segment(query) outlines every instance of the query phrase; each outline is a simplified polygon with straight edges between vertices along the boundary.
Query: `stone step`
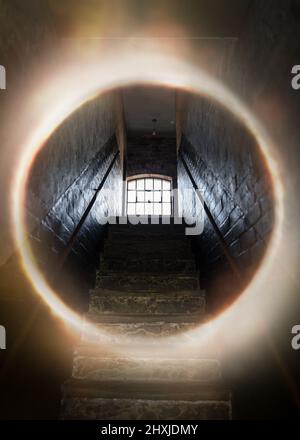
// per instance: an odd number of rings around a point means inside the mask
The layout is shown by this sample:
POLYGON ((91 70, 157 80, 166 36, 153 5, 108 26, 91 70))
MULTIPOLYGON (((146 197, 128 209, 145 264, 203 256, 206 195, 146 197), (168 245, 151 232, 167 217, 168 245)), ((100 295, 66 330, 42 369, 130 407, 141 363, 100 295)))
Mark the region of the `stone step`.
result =
POLYGON ((153 274, 141 274, 137 273, 127 274, 119 274, 117 273, 108 275, 104 275, 97 271, 96 278, 96 288, 101 288, 109 290, 151 292, 157 293, 161 292, 194 290, 199 289, 199 281, 198 276, 194 275, 172 274, 161 275, 153 274))
POLYGON ((89 310, 91 313, 138 314, 171 314, 195 314, 204 313, 205 309, 205 295, 204 291, 192 290, 194 291, 184 291, 157 293, 131 292, 112 291, 105 289, 95 289, 90 292, 89 310))
POLYGON ((89 397, 93 398, 97 397, 110 398, 131 398, 142 399, 146 397, 156 400, 176 399, 191 401, 203 400, 226 401, 230 400, 230 392, 226 389, 222 383, 218 383, 208 384, 196 381, 181 382, 173 381, 155 380, 146 382, 137 380, 127 382, 122 380, 120 381, 115 380, 109 381, 95 381, 76 379, 73 378, 64 383, 64 396, 77 397, 89 397))
POLYGON ((185 235, 185 230, 184 229, 176 231, 177 230, 167 231, 156 230, 152 231, 133 231, 129 232, 123 231, 109 231, 108 238, 113 240, 117 240, 121 242, 123 241, 127 241, 131 239, 135 241, 146 241, 152 239, 163 241, 171 241, 181 239, 185 239, 189 240, 189 237, 185 235))
POLYGON ((74 358, 72 378, 97 381, 109 381, 113 380, 128 381, 141 380, 146 381, 155 381, 159 380, 180 382, 180 381, 217 382, 221 380, 220 364, 218 360, 214 359, 187 359, 173 358, 165 359, 149 357, 138 358, 134 357, 107 356, 101 355, 95 356, 83 356, 77 353, 74 358))
POLYGON ((210 401, 205 398, 197 401, 175 400, 152 400, 143 398, 139 399, 119 398, 103 398, 65 397, 62 402, 62 419, 67 420, 159 420, 170 420, 232 420, 232 410, 230 400, 226 401, 210 401))
MULTIPOLYGON (((96 342, 106 344, 130 344, 135 339, 138 348, 138 343, 143 344, 154 345, 159 344, 159 339, 174 336, 182 335, 187 338, 187 342, 190 341, 187 332, 197 327, 203 320, 203 315, 157 315, 141 314, 131 315, 121 314, 117 315, 109 314, 91 314, 86 314, 86 320, 83 324, 83 329, 81 338, 82 342, 96 342), (99 329, 97 333, 89 336, 86 330, 90 321, 93 321, 95 327, 99 329)), ((176 340, 172 338, 170 343, 175 344, 176 340)))
POLYGON ((182 240, 165 240, 163 241, 151 239, 147 240, 135 241, 129 239, 128 241, 108 240, 105 241, 103 255, 105 257, 127 258, 128 255, 137 255, 143 258, 146 256, 154 259, 163 256, 161 255, 175 258, 193 258, 190 241, 182 240))
POLYGON ((152 247, 158 250, 165 249, 171 249, 181 247, 185 249, 190 249, 191 245, 191 241, 187 238, 183 236, 184 237, 179 237, 172 239, 162 239, 154 235, 149 235, 146 240, 142 237, 136 239, 132 236, 128 234, 127 240, 125 237, 120 241, 118 237, 116 238, 108 238, 105 243, 109 246, 117 245, 126 246, 131 245, 133 247, 142 248, 146 246, 152 247))
POLYGON ((132 235, 133 236, 137 235, 138 236, 144 235, 149 236, 159 235, 160 236, 184 236, 185 230, 186 225, 162 224, 160 221, 160 224, 141 224, 133 225, 129 223, 124 225, 109 225, 109 237, 118 236, 123 234, 127 237, 132 235))
POLYGON ((191 250, 186 250, 178 248, 174 248, 172 251, 165 249, 164 251, 163 249, 159 251, 151 249, 150 247, 146 247, 144 252, 141 246, 140 249, 127 248, 120 246, 119 250, 117 245, 110 248, 106 248, 103 252, 103 258, 110 260, 111 259, 116 259, 121 258, 125 260, 130 259, 135 259, 137 258, 145 261, 154 260, 158 258, 170 258, 171 256, 175 259, 193 259, 194 256, 191 250))
POLYGON ((122 271, 148 273, 146 272, 158 273, 195 273, 196 269, 195 258, 184 258, 176 259, 160 255, 155 258, 140 258, 135 255, 127 255, 127 258, 101 258, 100 265, 100 273, 105 274, 112 272, 122 271))
POLYGON ((209 315, 197 314, 188 314, 184 313, 180 314, 169 314, 171 313, 157 315, 153 314, 145 313, 134 314, 130 313, 114 314, 94 314, 89 312, 84 315, 83 323, 87 320, 97 323, 102 323, 115 324, 124 323, 128 324, 145 323, 156 323, 162 321, 168 323, 185 323, 190 324, 207 322, 209 315))
POLYGON ((139 381, 111 381, 97 382, 72 379, 63 386, 62 418, 71 419, 124 420, 207 420, 231 419, 231 410, 230 393, 221 386, 204 384, 196 382, 176 382, 154 381, 149 382, 139 381))
MULTIPOLYGON (((114 356, 133 357, 136 359, 143 359, 151 357, 153 359, 159 358, 166 361, 172 358, 176 358, 179 362, 188 358, 199 359, 220 359, 220 347, 210 345, 203 347, 199 347, 195 350, 193 345, 191 349, 186 350, 186 346, 183 350, 178 346, 176 339, 171 341, 164 341, 164 346, 162 348, 157 337, 155 345, 150 341, 147 338, 143 339, 143 344, 140 346, 135 346, 131 352, 127 350, 127 346, 122 340, 120 344, 119 341, 114 342, 113 351, 110 342, 106 343, 98 340, 94 337, 94 341, 85 339, 87 340, 82 340, 74 347, 74 356, 89 357, 101 357, 106 358, 114 356)), ((196 334, 194 338, 198 338, 196 334)), ((189 336, 189 341, 192 339, 189 336)))

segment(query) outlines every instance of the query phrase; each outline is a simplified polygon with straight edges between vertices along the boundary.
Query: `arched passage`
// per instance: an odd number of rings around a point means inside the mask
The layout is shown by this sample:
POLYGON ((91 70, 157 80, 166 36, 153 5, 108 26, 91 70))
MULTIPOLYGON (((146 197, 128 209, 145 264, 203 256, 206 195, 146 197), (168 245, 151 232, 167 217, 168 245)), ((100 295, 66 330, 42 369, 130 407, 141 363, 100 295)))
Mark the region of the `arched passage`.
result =
POLYGON ((266 163, 254 138, 237 118, 212 100, 170 89, 150 87, 131 87, 117 92, 122 97, 124 112, 123 126, 127 128, 125 156, 118 158, 107 177, 106 172, 113 157, 119 147, 120 140, 113 130, 117 110, 115 91, 87 104, 67 119, 55 132, 34 162, 29 183, 28 200, 29 213, 31 217, 43 209, 46 214, 39 226, 32 231, 31 238, 41 264, 46 270, 56 265, 56 254, 60 253, 85 211, 101 180, 105 177, 105 184, 72 245, 69 261, 92 274, 104 239, 106 219, 120 216, 123 211, 131 215, 174 215, 173 198, 176 191, 176 214, 183 222, 192 223, 203 216, 203 202, 206 208, 204 230, 192 239, 197 265, 201 271, 201 286, 207 290, 207 303, 211 312, 217 313, 233 302, 248 284, 258 268, 268 245, 274 221, 274 197, 270 174, 266 163), (67 167, 81 166, 79 161, 85 161, 84 167, 72 182, 67 167), (175 128, 174 121, 180 94, 180 124, 175 128), (88 129, 91 148, 87 149, 81 138, 88 129), (132 125, 135 111, 140 111, 144 116, 132 125), (148 120, 155 114, 155 132, 148 120), (159 116, 163 110, 168 115, 161 121, 159 116), (97 112, 100 107, 103 117, 98 121, 97 112), (126 198, 122 197, 122 184, 125 188, 126 198), (68 160, 68 156, 72 151, 73 163, 68 160), (50 241, 46 247, 43 237, 50 241), (231 272, 234 264, 236 274, 231 272))

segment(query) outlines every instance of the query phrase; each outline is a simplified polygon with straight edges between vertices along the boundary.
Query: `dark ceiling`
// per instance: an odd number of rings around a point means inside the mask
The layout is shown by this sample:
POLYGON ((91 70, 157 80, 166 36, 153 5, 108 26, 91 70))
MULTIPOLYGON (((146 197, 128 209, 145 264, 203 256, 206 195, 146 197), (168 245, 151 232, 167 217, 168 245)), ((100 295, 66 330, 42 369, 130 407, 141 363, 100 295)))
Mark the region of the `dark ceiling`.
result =
MULTIPOLYGON (((198 56, 209 58, 209 63, 214 64, 220 53, 225 54, 222 42, 224 38, 238 38, 242 31, 245 23, 251 0, 108 0, 40 0, 3 0, 7 10, 12 12, 11 19, 15 26, 25 17, 39 23, 40 28, 49 34, 50 41, 55 37, 84 40, 92 38, 94 43, 99 36, 99 45, 103 44, 103 36, 108 42, 116 37, 126 40, 129 37, 147 37, 159 39, 172 38, 176 45, 180 44, 179 38, 186 39, 188 46, 193 46, 195 62, 198 56)), ((127 128, 130 131, 137 130, 149 133, 153 128, 152 118, 157 120, 156 128, 158 132, 169 133, 175 133, 175 91, 164 89, 140 89, 126 89, 123 94, 127 128)), ((26 36, 23 29, 23 40, 30 40, 30 36, 26 36)), ((11 34, 11 29, 7 29, 7 37, 11 34)), ((26 29, 33 27, 29 22, 26 29)))
POLYGON ((146 135, 151 134, 154 127, 158 134, 175 134, 175 93, 174 89, 155 87, 131 87, 123 90, 123 97, 126 127, 129 132, 137 131, 142 132, 146 135), (157 122, 152 122, 154 118, 157 122))

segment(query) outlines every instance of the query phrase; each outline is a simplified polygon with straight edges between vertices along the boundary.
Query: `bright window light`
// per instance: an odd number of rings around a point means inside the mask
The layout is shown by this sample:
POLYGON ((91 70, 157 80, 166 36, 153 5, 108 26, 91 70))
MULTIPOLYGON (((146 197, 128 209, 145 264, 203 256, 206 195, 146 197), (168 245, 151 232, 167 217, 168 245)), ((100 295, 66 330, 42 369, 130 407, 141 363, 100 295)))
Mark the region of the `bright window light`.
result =
POLYGON ((172 215, 171 181, 166 179, 158 178, 150 178, 140 178, 129 180, 127 187, 127 215, 155 215, 159 216, 163 215, 168 216, 172 215))
POLYGON ((134 179, 133 181, 129 181, 128 184, 128 190, 135 190, 136 188, 136 182, 134 179))

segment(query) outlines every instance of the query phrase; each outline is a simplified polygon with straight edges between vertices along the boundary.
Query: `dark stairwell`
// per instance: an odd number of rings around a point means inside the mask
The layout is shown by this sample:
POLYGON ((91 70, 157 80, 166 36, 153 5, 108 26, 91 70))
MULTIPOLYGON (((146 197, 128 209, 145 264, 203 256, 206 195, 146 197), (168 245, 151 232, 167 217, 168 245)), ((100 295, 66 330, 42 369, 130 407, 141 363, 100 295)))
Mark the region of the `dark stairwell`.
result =
MULTIPOLYGON (((102 191, 76 239, 56 283, 56 287, 65 302, 81 313, 86 313, 89 300, 88 292, 95 286, 95 272, 99 265, 106 229, 102 222, 108 213, 118 216, 122 213, 122 179, 141 173, 152 173, 172 176, 179 189, 192 186, 182 162, 178 160, 178 169, 169 170, 168 158, 176 156, 176 150, 169 151, 169 139, 176 136, 176 142, 226 242, 242 276, 241 285, 233 274, 213 227, 206 216, 203 235, 191 239, 197 268, 200 272, 201 290, 205 290, 207 311, 215 316, 236 299, 254 275, 268 246, 273 223, 274 200, 268 174, 257 145, 239 121, 211 101, 195 96, 180 104, 181 91, 137 92, 133 90, 127 100, 123 90, 126 125, 121 123, 120 101, 113 93, 95 100, 74 113, 49 139, 33 165, 27 199, 28 235, 36 259, 43 272, 51 278, 59 259, 116 152, 121 151, 103 189, 113 188, 115 196, 110 198, 102 191), (141 108, 141 98, 146 95, 154 96, 159 105, 152 108, 151 99, 141 108), (134 170, 133 157, 140 168, 134 170), (157 134, 155 140, 151 134, 155 127, 157 134), (134 107, 127 105, 138 101, 134 107)), ((192 35, 188 59, 229 85, 254 113, 274 138, 285 178, 288 206, 285 240, 291 232, 290 251, 296 252, 299 241, 299 93, 291 88, 291 68, 299 62, 299 0, 210 1, 206 2, 174 2, 174 8, 168 8, 161 21, 167 23, 176 14, 176 29, 185 23, 183 35, 192 35)), ((78 341, 39 299, 20 269, 16 248, 14 253, 9 239, 8 176, 14 172, 15 149, 1 164, 1 287, 0 323, 7 328, 7 350, 0 352, 1 387, 0 418, 44 419, 61 417, 61 386, 71 375, 74 347, 78 341)), ((1 149, 10 130, 16 130, 18 113, 22 114, 22 98, 35 63, 47 69, 51 53, 60 51, 62 37, 66 36, 62 25, 57 29, 55 20, 64 21, 60 8, 55 19, 46 3, 14 1, 1 2, 1 63, 7 67, 9 86, 1 98, 10 105, 1 106, 1 149), (8 107, 13 103, 15 119, 4 129, 8 107)), ((247 343, 239 354, 223 366, 224 377, 232 392, 233 419, 298 418, 299 411, 262 334, 253 351, 247 343)), ((285 272, 294 279, 293 298, 288 316, 268 329, 292 376, 297 377, 299 370, 299 355, 290 348, 290 330, 299 318, 299 290, 297 279, 281 256, 280 274, 285 272)), ((86 2, 74 2, 74 8, 64 11, 68 24, 74 12, 81 19, 85 14, 79 13, 80 4, 85 4, 94 20, 95 10, 86 2)), ((187 218, 197 212, 197 198, 192 195, 181 206, 187 218)), ((144 17, 151 21, 150 32, 157 29, 157 10, 150 1, 144 17)), ((107 35, 120 34, 119 19, 114 24, 114 5, 106 25, 107 35)), ((128 36, 132 36, 132 20, 136 12, 134 8, 130 15, 128 36)), ((113 268, 121 270, 124 259, 113 268)), ((144 264, 139 260, 139 269, 144 270, 144 264)), ((102 260, 101 271, 106 266, 102 260)))
MULTIPOLYGON (((175 356, 162 358, 119 355, 114 354, 119 344, 126 348, 126 334, 134 339, 144 335, 146 345, 154 334, 158 345, 161 337, 184 333, 217 313, 240 294, 259 265, 272 227, 272 191, 268 184, 268 174, 256 144, 241 123, 223 109, 198 97, 181 95, 185 102, 175 136, 175 119, 178 91, 160 88, 132 88, 107 95, 85 105, 58 128, 37 158, 32 170, 27 203, 30 240, 39 266, 67 304, 115 336, 109 347, 86 339, 84 332, 80 341, 61 339, 64 365, 56 383, 56 415, 60 413, 59 402, 60 386, 64 381, 62 418, 97 418, 210 419, 231 417, 231 399, 228 387, 223 384, 218 352, 197 352, 185 359, 175 356), (216 233, 206 215, 203 234, 190 237, 185 235, 185 225, 110 225, 108 229, 105 223, 109 218, 118 217, 127 209, 127 188, 122 188, 122 182, 141 177, 169 180, 173 189, 178 190, 178 206, 173 202, 171 219, 176 215, 188 223, 203 216, 203 207, 193 191, 193 181, 203 192, 207 206, 241 277, 232 271, 216 233), (101 187, 100 192, 73 240, 74 235, 96 192, 101 187), (120 95, 124 108, 120 112, 120 95), (187 197, 184 189, 192 189, 187 197), (68 379, 73 362, 72 378, 68 379), (187 164, 190 177, 182 162, 187 164), (259 216, 254 215, 257 205, 259 216)), ((12 257, 6 267, 14 267, 16 261, 12 257)))
POLYGON ((157 352, 161 338, 175 335, 199 325, 205 318, 205 293, 199 289, 199 280, 189 238, 184 235, 185 226, 161 225, 118 225, 109 227, 109 236, 106 241, 95 288, 90 291, 89 310, 85 317, 113 336, 111 341, 116 351, 121 347, 122 353, 113 353, 105 347, 105 340, 92 340, 83 332, 82 338, 75 350, 72 379, 64 385, 63 418, 114 419, 166 419, 226 419, 231 417, 230 393, 222 385, 219 360, 197 353, 191 358, 167 354, 158 356, 157 352), (143 337, 143 349, 134 356, 130 355, 130 347, 139 337, 143 337), (147 353, 150 343, 152 350, 147 353))
POLYGON ((272 225, 272 191, 267 170, 255 141, 238 120, 220 107, 201 98, 183 95, 181 99, 185 101, 184 112, 181 119, 181 141, 179 151, 176 151, 176 140, 171 128, 157 117, 135 119, 137 108, 141 114, 157 100, 166 113, 170 112, 168 120, 172 122, 175 102, 173 92, 169 90, 132 88, 123 92, 126 123, 128 129, 125 168, 128 188, 126 209, 136 206, 135 214, 155 214, 155 204, 145 188, 145 194, 133 185, 134 199, 130 199, 130 179, 137 178, 144 185, 142 176, 154 180, 167 175, 180 195, 174 213, 177 220, 194 221, 206 212, 204 233, 193 237, 185 236, 185 227, 176 225, 111 225, 104 246, 94 289, 90 291, 88 310, 85 319, 93 322, 113 336, 109 351, 102 340, 91 341, 83 331, 81 342, 75 351, 72 379, 64 385, 63 418, 143 419, 222 419, 231 417, 231 400, 229 391, 222 385, 220 365, 216 353, 197 352, 184 361, 178 356, 155 359, 155 348, 161 338, 183 332, 195 327, 208 319, 207 312, 215 314, 233 302, 251 280, 267 245, 272 225), (140 337, 145 337, 144 343, 146 347, 151 337, 155 338, 151 363, 144 352, 136 358, 126 354, 126 344, 132 345, 140 337), (201 204, 195 192, 198 187, 203 192, 205 207, 201 204), (122 347, 122 354, 110 354, 112 348, 122 347), (185 191, 188 187, 193 190, 187 196, 185 191))

